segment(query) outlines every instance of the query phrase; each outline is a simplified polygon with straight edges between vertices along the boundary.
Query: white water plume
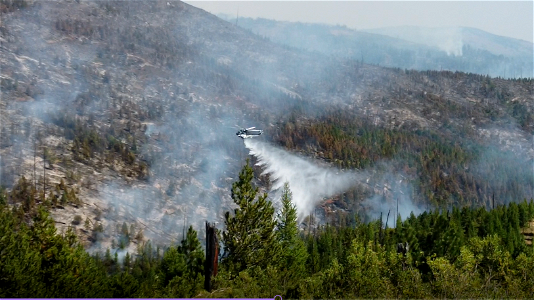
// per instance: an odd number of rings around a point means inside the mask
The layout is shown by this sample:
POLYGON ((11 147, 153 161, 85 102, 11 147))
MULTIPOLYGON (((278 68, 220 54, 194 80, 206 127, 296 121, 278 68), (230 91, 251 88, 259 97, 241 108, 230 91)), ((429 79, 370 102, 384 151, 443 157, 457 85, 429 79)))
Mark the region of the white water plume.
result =
POLYGON ((288 181, 292 195, 292 200, 297 209, 298 219, 301 220, 307 215, 312 212, 316 204, 325 198, 342 192, 362 181, 363 176, 352 172, 345 172, 332 168, 322 168, 303 158, 272 146, 263 142, 251 139, 244 139, 245 145, 250 151, 250 154, 256 156, 258 160, 257 165, 264 167, 263 174, 269 174, 273 185, 271 191, 279 190, 288 181))

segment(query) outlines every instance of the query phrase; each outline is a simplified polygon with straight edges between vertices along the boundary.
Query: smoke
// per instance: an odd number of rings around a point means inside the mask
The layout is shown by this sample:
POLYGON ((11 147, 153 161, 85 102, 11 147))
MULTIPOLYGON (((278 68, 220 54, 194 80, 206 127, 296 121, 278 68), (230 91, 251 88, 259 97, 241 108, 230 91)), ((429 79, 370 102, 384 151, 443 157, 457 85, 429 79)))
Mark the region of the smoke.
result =
POLYGON ((393 27, 374 30, 368 30, 371 32, 382 34, 401 39, 415 43, 437 48, 447 53, 447 55, 462 56, 463 44, 463 35, 462 28, 458 27, 441 27, 431 28, 412 26, 402 26, 400 27, 393 27))
MULTIPOLYGON (((202 105, 196 106, 190 103, 181 103, 183 110, 178 118, 175 111, 169 109, 157 124, 148 124, 146 134, 149 142, 141 147, 139 154, 150 162, 150 174, 145 182, 125 182, 115 179, 99 187, 99 194, 107 208, 104 217, 105 221, 104 232, 115 235, 113 227, 125 221, 128 225, 134 224, 143 230, 145 238, 162 245, 181 240, 185 226, 192 225, 202 236, 204 220, 219 222, 230 200, 228 187, 232 175, 238 172, 238 162, 241 155, 236 149, 241 148, 239 141, 230 125, 235 123, 235 119, 231 117, 231 113, 225 109, 221 109, 218 118, 209 118, 207 109, 202 105)), ((242 149, 243 158, 247 153, 242 149)))
MULTIPOLYGON (((233 41, 250 41, 251 36, 227 26, 217 27, 221 34, 213 34, 211 29, 218 23, 208 23, 195 9, 185 10, 178 19, 170 8, 167 12, 173 17, 160 15, 161 20, 186 20, 162 27, 172 28, 180 45, 188 45, 185 52, 202 53, 182 57, 173 69, 161 68, 157 74, 152 68, 148 53, 130 48, 131 54, 140 54, 138 63, 115 43, 123 38, 121 31, 139 20, 120 19, 105 26, 122 29, 100 42, 71 41, 53 27, 53 22, 39 22, 30 14, 24 19, 12 18, 10 28, 32 29, 15 32, 21 37, 16 46, 22 50, 14 57, 17 62, 12 68, 21 74, 18 81, 28 83, 36 75, 35 90, 31 101, 2 106, 1 127, 8 129, 11 137, 22 140, 19 128, 16 110, 22 107, 24 115, 31 118, 34 129, 43 128, 49 113, 62 113, 63 109, 82 118, 95 114, 94 127, 105 133, 108 127, 117 130, 116 136, 128 144, 128 138, 135 137, 140 149, 138 153, 141 160, 148 161, 150 176, 144 181, 124 181, 119 171, 129 167, 104 163, 99 176, 94 176, 99 200, 105 204, 104 231, 108 236, 120 234, 113 228, 125 222, 143 230, 148 239, 175 240, 180 238, 186 224, 201 230, 203 220, 220 220, 231 204, 229 188, 246 153, 231 126, 235 124, 265 126, 299 108, 308 117, 325 111, 325 107, 340 99, 347 99, 352 85, 361 96, 366 85, 353 83, 350 77, 339 75, 350 85, 335 95, 328 93, 332 74, 336 74, 341 63, 318 54, 300 53, 271 44, 243 43, 236 46, 233 41), (146 131, 125 128, 127 122, 148 124, 146 131), (151 116, 141 117, 141 111, 151 111, 151 116), (49 38, 59 41, 50 44, 49 38)), ((274 181, 273 191, 278 192, 285 181, 289 182, 300 219, 312 211, 321 200, 339 193, 368 178, 368 172, 346 172, 326 167, 260 141, 246 139, 244 143, 274 181)), ((421 211, 412 201, 410 185, 388 171, 388 175, 381 175, 371 183, 383 187, 390 186, 385 193, 377 192, 363 202, 368 216, 377 217, 381 212, 396 211, 396 200, 399 199, 399 212, 404 219, 412 211, 417 214, 421 211)), ((454 54, 462 49, 456 31, 452 31, 441 47, 454 54)), ((42 5, 41 20, 65 19, 57 14, 53 5, 42 5)), ((11 153, 21 153, 32 145, 13 142, 11 153)), ((3 151, 0 156, 0 177, 7 158, 14 155, 3 151)), ((93 177, 92 166, 88 166, 81 174, 93 177)), ((152 29, 144 25, 141 34, 148 34, 152 29)), ((144 10, 144 6, 132 5, 132 9, 144 10)), ((70 157, 66 147, 62 152, 70 157)), ((9 166, 22 166, 17 162, 9 166)))
POLYGON ((274 147, 266 143, 257 140, 245 139, 245 146, 250 150, 250 154, 256 156, 258 160, 257 165, 264 167, 263 174, 269 174, 273 182, 272 191, 279 191, 286 181, 288 182, 293 196, 292 200, 297 209, 298 215, 298 219, 301 220, 313 210, 316 204, 325 198, 343 192, 358 183, 363 181, 364 175, 352 172, 344 172, 331 168, 326 168, 320 167, 310 161, 288 152, 274 147))
POLYGON ((462 34, 461 28, 440 28, 434 30, 438 31, 434 34, 424 36, 424 38, 430 38, 430 40, 433 36, 435 40, 433 41, 439 49, 447 53, 447 55, 462 56, 463 45, 462 34))
POLYGON ((377 180, 371 180, 371 184, 374 188, 376 194, 364 200, 361 205, 366 213, 366 217, 372 220, 379 219, 382 215, 383 224, 391 229, 396 226, 396 220, 399 214, 401 219, 406 220, 412 213, 416 216, 424 212, 425 210, 413 202, 413 186, 400 174, 396 174, 389 171, 382 175, 377 175, 377 180))

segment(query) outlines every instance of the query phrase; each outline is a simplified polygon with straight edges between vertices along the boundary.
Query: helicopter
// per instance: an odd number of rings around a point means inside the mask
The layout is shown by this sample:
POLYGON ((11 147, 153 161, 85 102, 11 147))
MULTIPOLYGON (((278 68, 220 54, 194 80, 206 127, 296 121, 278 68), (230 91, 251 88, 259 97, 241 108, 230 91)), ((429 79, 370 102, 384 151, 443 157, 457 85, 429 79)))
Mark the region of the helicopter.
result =
POLYGON ((239 130, 236 134, 238 136, 243 139, 255 137, 261 135, 263 132, 263 130, 255 129, 255 127, 251 127, 247 128, 244 128, 239 130))

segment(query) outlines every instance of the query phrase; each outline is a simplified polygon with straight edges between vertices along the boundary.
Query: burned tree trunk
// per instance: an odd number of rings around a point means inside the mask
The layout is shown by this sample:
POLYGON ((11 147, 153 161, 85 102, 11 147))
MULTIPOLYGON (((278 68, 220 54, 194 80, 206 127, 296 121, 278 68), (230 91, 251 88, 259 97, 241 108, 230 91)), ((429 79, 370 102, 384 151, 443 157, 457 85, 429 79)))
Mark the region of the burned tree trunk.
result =
POLYGON ((382 215, 382 211, 380 217, 380 222, 379 237, 379 241, 380 245, 383 245, 383 232, 382 225, 383 227, 382 221, 383 223, 382 219, 383 221, 382 215))
POLYGON ((216 233, 216 229, 214 225, 206 222, 206 249, 205 272, 205 290, 211 293, 211 277, 216 276, 217 272, 218 262, 218 257, 219 247, 216 233))

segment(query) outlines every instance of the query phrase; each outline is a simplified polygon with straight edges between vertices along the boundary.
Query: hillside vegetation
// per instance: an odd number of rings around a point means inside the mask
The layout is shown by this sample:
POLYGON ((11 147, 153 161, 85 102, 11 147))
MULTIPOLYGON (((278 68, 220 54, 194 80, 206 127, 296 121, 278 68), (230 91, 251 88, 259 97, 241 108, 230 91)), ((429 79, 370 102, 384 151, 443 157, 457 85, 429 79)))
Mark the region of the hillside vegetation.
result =
POLYGON ((31 224, 27 225, 19 211, 6 206, 6 194, 2 191, 0 207, 0 245, 3 250, 0 266, 2 272, 0 297, 171 297, 175 298, 194 297, 254 297, 259 298, 280 295, 284 298, 352 298, 358 297, 469 298, 489 297, 510 298, 530 298, 534 297, 533 248, 526 245, 520 230, 534 215, 534 201, 525 201, 504 206, 499 206, 492 210, 463 208, 450 211, 431 211, 403 220, 398 215, 395 228, 384 227, 380 220, 367 223, 356 221, 351 224, 327 225, 312 232, 299 233, 290 188, 286 185, 282 198, 283 207, 277 217, 270 201, 265 201, 266 195, 257 195, 258 190, 252 183, 253 169, 247 164, 232 187, 232 198, 238 207, 234 212, 225 214, 225 227, 221 234, 224 245, 224 252, 218 274, 213 279, 213 291, 209 292, 203 289, 204 254, 195 230, 191 227, 180 244, 170 245, 162 249, 153 247, 150 243, 140 245, 136 255, 125 254, 120 260, 117 252, 90 256, 82 249, 72 231, 59 236, 45 208, 41 206, 34 211, 31 224))
POLYGON ((532 247, 524 244, 520 231, 531 218, 534 187, 532 135, 534 131, 533 78, 506 79, 452 71, 419 71, 373 65, 364 60, 305 51, 277 44, 180 1, 48 1, 0 0, 0 170, 1 202, 0 275, 0 297, 271 297, 275 292, 289 298, 418 297, 532 297, 532 247), (319 202, 313 213, 298 224, 288 202, 264 194, 273 184, 254 159, 239 173, 248 153, 241 140, 235 136, 235 125, 265 129, 261 139, 320 164, 368 174, 364 188, 358 186, 319 202), (202 290, 204 221, 217 222, 224 251, 220 271, 213 281, 213 294, 202 290), (390 207, 400 198, 419 210, 409 218, 391 209, 376 210, 376 206, 390 207), (255 187, 259 189, 243 201, 236 189, 255 187), (404 255, 398 254, 398 243, 410 244, 404 255), (389 210, 397 225, 383 222, 389 210))

